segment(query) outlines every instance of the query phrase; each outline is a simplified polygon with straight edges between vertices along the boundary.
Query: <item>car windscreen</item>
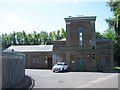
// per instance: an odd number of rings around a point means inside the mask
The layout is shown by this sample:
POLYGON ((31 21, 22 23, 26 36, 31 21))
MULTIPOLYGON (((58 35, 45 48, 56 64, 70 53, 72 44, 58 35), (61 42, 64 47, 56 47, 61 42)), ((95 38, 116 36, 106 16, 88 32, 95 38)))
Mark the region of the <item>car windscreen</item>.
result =
POLYGON ((63 66, 63 64, 62 64, 58 64, 56 65, 63 66))

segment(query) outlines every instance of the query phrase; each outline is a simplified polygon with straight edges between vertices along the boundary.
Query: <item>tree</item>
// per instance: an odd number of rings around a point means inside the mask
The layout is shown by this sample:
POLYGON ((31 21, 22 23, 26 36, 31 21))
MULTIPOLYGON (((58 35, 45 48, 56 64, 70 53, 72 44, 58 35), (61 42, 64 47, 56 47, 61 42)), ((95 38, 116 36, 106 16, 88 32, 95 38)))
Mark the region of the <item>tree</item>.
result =
POLYGON ((107 5, 111 8, 110 9, 113 13, 114 16, 112 18, 106 19, 107 24, 108 22, 109 28, 114 28, 114 29, 119 36, 120 34, 120 0, 112 0, 108 2, 107 1, 107 5))
POLYGON ((107 2, 107 5, 111 8, 109 9, 113 12, 114 16, 118 16, 116 15, 120 14, 120 0, 109 0, 111 1, 107 2))
POLYGON ((100 32, 96 32, 96 38, 102 38, 102 34, 100 32))
POLYGON ((60 34, 60 30, 57 30, 56 37, 57 40, 60 40, 61 38, 60 34))
POLYGON ((66 37, 66 32, 62 27, 61 32, 61 39, 67 38, 66 37))
POLYGON ((41 39, 42 43, 40 43, 46 45, 47 44, 48 34, 47 32, 43 31, 41 31, 41 39))
POLYGON ((33 39, 32 34, 28 34, 28 45, 32 45, 33 43, 33 39))
POLYGON ((120 64, 120 59, 119 61, 120 55, 120 0, 112 0, 108 2, 107 1, 107 5, 111 8, 110 9, 113 13, 113 17, 108 19, 106 19, 107 24, 108 22, 109 28, 109 29, 113 29, 115 32, 113 36, 112 37, 111 33, 107 32, 104 36, 104 37, 108 37, 112 39, 114 42, 113 41, 114 51, 114 58, 116 62, 117 60, 119 66, 120 64), (114 35, 114 39, 113 37, 114 35))
POLYGON ((27 35, 23 29, 22 35, 23 39, 23 45, 27 45, 28 44, 28 40, 27 35))
POLYGON ((62 39, 66 37, 66 32, 62 27, 62 29, 55 31, 53 31, 49 33, 45 32, 47 31, 42 31, 39 33, 38 34, 35 30, 33 33, 29 33, 27 34, 24 30, 21 32, 15 32, 8 34, 7 33, 3 34, 2 35, 2 45, 6 48, 7 48, 12 45, 32 45, 45 44, 43 45, 50 44, 48 45, 53 44, 53 41, 62 39))
POLYGON ((12 40, 11 39, 12 43, 11 41, 12 45, 16 45, 16 33, 14 31, 12 35, 11 34, 12 40))
POLYGON ((34 31, 33 36, 33 43, 34 45, 38 45, 39 44, 38 39, 38 33, 37 35, 36 31, 34 31))
POLYGON ((105 31, 102 36, 104 37, 102 38, 107 38, 112 40, 114 44, 116 41, 116 34, 114 30, 113 29, 109 29, 105 31))

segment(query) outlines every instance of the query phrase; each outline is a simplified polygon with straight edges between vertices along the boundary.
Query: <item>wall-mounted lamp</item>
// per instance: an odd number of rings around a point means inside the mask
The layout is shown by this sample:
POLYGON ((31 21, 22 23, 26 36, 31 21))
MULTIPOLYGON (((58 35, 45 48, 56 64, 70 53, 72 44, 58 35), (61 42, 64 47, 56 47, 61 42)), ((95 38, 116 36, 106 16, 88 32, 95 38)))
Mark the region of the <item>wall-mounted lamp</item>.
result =
POLYGON ((72 61, 73 65, 75 62, 76 61, 72 61))
POLYGON ((87 56, 90 57, 89 53, 87 56))
POLYGON ((45 61, 45 64, 49 63, 47 62, 49 61, 45 61))

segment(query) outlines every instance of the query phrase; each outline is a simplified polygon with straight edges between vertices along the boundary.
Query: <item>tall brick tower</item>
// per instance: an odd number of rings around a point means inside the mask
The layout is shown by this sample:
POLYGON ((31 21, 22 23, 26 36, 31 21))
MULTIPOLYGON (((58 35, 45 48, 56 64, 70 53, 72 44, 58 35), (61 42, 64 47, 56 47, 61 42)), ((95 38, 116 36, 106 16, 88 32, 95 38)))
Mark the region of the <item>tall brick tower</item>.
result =
POLYGON ((96 57, 95 56, 95 49, 96 45, 95 38, 96 40, 95 35, 95 24, 96 16, 83 16, 73 17, 69 16, 68 18, 65 18, 66 24, 66 30, 67 34, 66 39, 66 46, 67 50, 66 55, 66 61, 71 67, 71 69, 75 70, 77 69, 79 71, 83 71, 87 69, 85 68, 89 68, 86 70, 89 71, 88 69, 93 70, 96 68, 96 61, 94 57, 93 59, 92 56, 96 57))

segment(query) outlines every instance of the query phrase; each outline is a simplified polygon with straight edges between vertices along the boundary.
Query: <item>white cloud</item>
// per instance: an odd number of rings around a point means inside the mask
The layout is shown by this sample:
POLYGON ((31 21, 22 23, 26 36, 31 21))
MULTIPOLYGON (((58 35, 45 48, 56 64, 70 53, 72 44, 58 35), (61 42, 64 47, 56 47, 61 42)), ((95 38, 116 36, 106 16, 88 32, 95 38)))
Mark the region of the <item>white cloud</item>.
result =
POLYGON ((40 22, 40 24, 34 23, 29 23, 31 22, 24 20, 28 17, 24 17, 20 16, 17 14, 13 12, 7 12, 9 13, 4 13, 0 14, 2 15, 2 18, 0 18, 2 22, 0 22, 0 28, 2 31, 1 30, 0 34, 5 33, 9 33, 15 31, 16 32, 25 30, 26 33, 33 33, 33 31, 41 32, 39 31, 44 30, 45 30, 46 25, 42 25, 40 22))
POLYGON ((18 3, 23 2, 21 3, 25 2, 34 3, 32 2, 45 3, 64 3, 69 2, 67 3, 72 2, 72 3, 85 2, 105 2, 110 0, 1 0, 0 2, 14 2, 18 3))
POLYGON ((2 13, 1 16, 2 16, 1 19, 2 22, 0 22, 0 27, 2 31, 3 32, 0 32, 1 33, 9 33, 15 31, 20 31, 24 30, 25 27, 28 27, 27 23, 23 20, 22 21, 22 17, 21 17, 15 13, 11 12, 7 12, 9 13, 2 13))
POLYGON ((2 10, 0 8, 0 21, 3 16, 2 10))
POLYGON ((73 0, 73 4, 74 3, 76 4, 80 2, 77 0, 73 0))
POLYGON ((14 13, 7 13, 5 16, 6 19, 10 21, 17 21, 18 19, 17 15, 14 13))

